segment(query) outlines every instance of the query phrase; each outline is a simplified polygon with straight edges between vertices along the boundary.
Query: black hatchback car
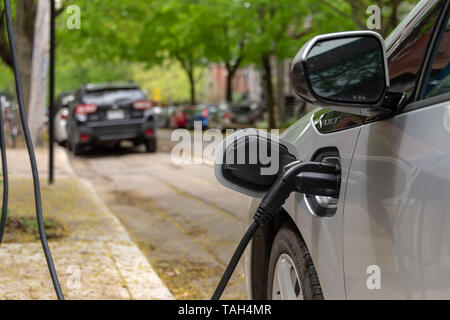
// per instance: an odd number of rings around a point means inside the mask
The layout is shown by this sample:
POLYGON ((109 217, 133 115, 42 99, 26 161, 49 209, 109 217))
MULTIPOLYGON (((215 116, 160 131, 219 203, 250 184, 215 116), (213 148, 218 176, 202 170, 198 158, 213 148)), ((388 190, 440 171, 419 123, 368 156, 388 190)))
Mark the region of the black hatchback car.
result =
POLYGON ((75 155, 79 155, 88 147, 99 145, 116 145, 125 140, 133 142, 135 146, 144 144, 147 152, 156 152, 156 126, 152 110, 152 102, 148 100, 142 90, 134 84, 89 84, 81 87, 75 94, 75 99, 70 106, 67 126, 68 132, 68 146, 75 155))

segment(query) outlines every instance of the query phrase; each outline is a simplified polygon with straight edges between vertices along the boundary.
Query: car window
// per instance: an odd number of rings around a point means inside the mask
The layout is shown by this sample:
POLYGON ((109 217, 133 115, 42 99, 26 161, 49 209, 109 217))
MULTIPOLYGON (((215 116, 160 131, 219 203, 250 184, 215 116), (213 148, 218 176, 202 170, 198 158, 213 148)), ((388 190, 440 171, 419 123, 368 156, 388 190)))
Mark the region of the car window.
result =
POLYGON ((425 81, 421 98, 424 99, 433 97, 450 92, 450 18, 449 18, 440 38, 438 47, 433 59, 430 70, 428 71, 428 75, 425 81))
POLYGON ((141 90, 137 89, 105 89, 107 90, 102 90, 87 92, 84 96, 84 103, 91 103, 100 105, 107 104, 115 102, 119 102, 123 100, 126 101, 131 101, 136 100, 145 99, 145 95, 141 90))
POLYGON ((442 9, 443 1, 435 1, 433 6, 430 10, 425 10, 420 14, 411 23, 412 25, 407 27, 399 40, 398 45, 394 47, 392 52, 389 56, 390 88, 391 92, 405 92, 408 99, 412 96, 422 63, 428 48, 432 33, 438 17, 442 9))

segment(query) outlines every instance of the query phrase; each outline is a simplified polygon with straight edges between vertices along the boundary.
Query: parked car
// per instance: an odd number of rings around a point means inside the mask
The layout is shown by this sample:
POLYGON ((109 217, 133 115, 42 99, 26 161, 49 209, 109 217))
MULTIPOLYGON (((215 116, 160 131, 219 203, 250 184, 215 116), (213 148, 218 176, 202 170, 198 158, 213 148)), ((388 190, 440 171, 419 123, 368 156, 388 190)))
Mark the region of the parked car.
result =
POLYGON ((202 124, 202 129, 208 129, 210 116, 217 112, 217 107, 214 105, 210 104, 208 105, 201 105, 194 107, 187 108, 185 111, 188 114, 186 127, 188 128, 186 129, 194 129, 194 122, 201 122, 202 124))
POLYGON ((182 128, 186 128, 189 115, 189 114, 185 111, 191 107, 187 105, 183 105, 176 108, 170 117, 169 126, 169 128, 174 129, 182 128))
POLYGON ((152 108, 154 117, 155 117, 157 125, 157 127, 164 128, 169 128, 170 126, 170 120, 176 109, 176 107, 174 106, 169 106, 165 107, 161 106, 157 106, 152 108))
POLYGON ((68 139, 67 126, 67 118, 69 113, 70 103, 75 100, 75 92, 71 91, 67 91, 60 94, 57 98, 55 105, 54 128, 54 136, 55 140, 59 145, 64 146, 66 145, 68 139))
POLYGON ((16 147, 18 134, 19 134, 19 129, 16 124, 16 113, 17 107, 15 102, 13 102, 12 96, 5 92, 0 92, 0 98, 1 112, 3 112, 3 118, 5 129, 7 135, 6 142, 14 148, 16 147))
POLYGON ((134 84, 117 84, 91 84, 82 86, 75 94, 75 99, 70 104, 68 119, 68 134, 69 146, 75 155, 81 154, 85 148, 101 144, 116 145, 125 140, 131 141, 135 145, 144 144, 147 152, 156 152, 156 126, 152 110, 152 102, 148 100, 142 90, 134 84))
POLYGON ((230 105, 226 103, 219 104, 218 111, 210 118, 211 126, 220 130, 246 128, 251 127, 255 127, 260 115, 259 109, 255 106, 249 103, 245 103, 235 104, 230 105))
MULTIPOLYGON (((260 229, 246 253, 245 272, 249 299, 450 299, 450 205, 450 88, 448 84, 450 56, 450 2, 424 0, 417 5, 385 41, 376 33, 369 31, 336 33, 317 37, 305 45, 293 62, 292 76, 294 89, 306 101, 320 107, 297 122, 283 134, 282 138, 295 146, 300 156, 299 160, 334 163, 341 168, 340 196, 334 198, 292 193, 276 217, 260 229)), ((255 198, 248 213, 250 222, 261 200, 255 198)))

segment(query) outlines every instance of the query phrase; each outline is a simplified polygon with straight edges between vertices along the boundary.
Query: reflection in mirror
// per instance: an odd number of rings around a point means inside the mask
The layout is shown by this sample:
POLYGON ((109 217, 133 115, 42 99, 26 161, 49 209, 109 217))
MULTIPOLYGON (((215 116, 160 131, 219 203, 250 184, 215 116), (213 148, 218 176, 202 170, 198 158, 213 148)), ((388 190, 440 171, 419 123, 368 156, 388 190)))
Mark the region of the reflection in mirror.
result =
POLYGON ((307 57, 307 68, 312 89, 317 96, 331 100, 342 102, 365 103, 374 103, 380 100, 384 92, 386 78, 383 57, 383 50, 378 40, 373 37, 350 37, 338 39, 320 41, 311 49, 307 57))

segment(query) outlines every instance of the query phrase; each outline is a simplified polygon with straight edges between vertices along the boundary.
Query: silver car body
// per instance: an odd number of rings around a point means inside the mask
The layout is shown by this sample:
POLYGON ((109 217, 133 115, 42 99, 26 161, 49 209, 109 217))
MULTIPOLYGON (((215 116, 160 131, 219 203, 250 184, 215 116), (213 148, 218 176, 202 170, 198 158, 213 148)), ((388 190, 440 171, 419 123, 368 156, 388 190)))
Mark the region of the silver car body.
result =
MULTIPOLYGON (((447 93, 446 100, 381 120, 326 134, 317 131, 317 115, 320 109, 315 110, 296 123, 283 134, 283 138, 297 146, 302 161, 310 161, 317 150, 331 146, 339 149, 342 171, 342 189, 336 212, 332 217, 319 217, 302 194, 292 194, 286 203, 284 208, 296 225, 309 250, 317 272, 325 299, 450 299, 450 167, 450 98, 447 93), (380 288, 372 288, 367 284, 374 266, 380 271, 380 288)), ((386 41, 388 51, 402 35, 403 29, 431 1, 421 1, 418 5, 386 41)), ((250 245, 245 256, 245 267, 248 297, 253 299, 252 266, 253 249, 250 245)), ((254 198, 248 216, 250 221, 260 200, 254 198)))
POLYGON ((66 118, 69 112, 67 108, 62 108, 55 114, 54 123, 54 130, 55 140, 56 142, 61 144, 68 140, 67 126, 67 123, 66 118))
POLYGON ((60 144, 64 144, 68 139, 67 124, 67 117, 69 113, 69 104, 74 101, 75 97, 74 92, 64 92, 58 96, 57 103, 56 108, 57 106, 57 111, 54 117, 54 131, 55 141, 60 144))

